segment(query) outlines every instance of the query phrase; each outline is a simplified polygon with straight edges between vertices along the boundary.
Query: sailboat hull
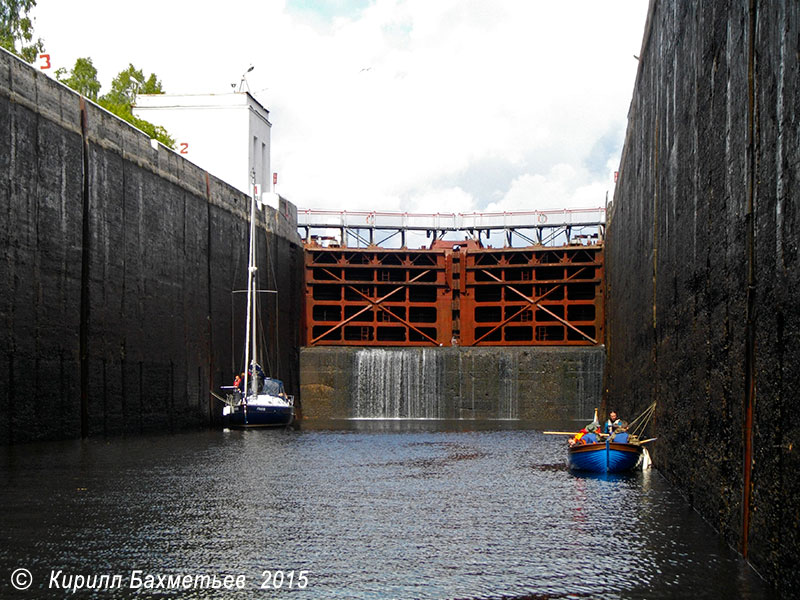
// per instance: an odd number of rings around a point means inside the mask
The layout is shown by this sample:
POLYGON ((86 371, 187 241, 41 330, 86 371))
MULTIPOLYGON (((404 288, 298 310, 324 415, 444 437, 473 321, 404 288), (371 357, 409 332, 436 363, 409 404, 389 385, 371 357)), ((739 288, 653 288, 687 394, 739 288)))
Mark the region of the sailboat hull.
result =
POLYGON ((223 416, 223 422, 225 427, 242 429, 247 428, 257 428, 282 427, 291 424, 293 417, 293 406, 256 406, 241 404, 242 405, 233 406, 228 413, 223 416))

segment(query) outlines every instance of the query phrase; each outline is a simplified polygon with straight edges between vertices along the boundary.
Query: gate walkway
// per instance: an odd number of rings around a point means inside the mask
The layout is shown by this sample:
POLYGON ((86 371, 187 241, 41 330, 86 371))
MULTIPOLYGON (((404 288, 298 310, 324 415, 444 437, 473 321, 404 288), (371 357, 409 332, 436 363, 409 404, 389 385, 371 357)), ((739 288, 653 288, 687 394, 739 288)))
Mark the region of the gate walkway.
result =
POLYGON ((506 246, 512 246, 515 234, 528 245, 546 245, 556 239, 563 240, 568 244, 574 241, 573 235, 576 229, 589 228, 593 231, 590 237, 599 241, 603 239, 606 220, 606 210, 603 206, 598 208, 543 210, 506 212, 441 213, 417 213, 374 211, 348 211, 297 209, 298 229, 302 230, 304 238, 308 244, 314 239, 313 230, 339 230, 339 245, 347 248, 349 238, 366 246, 381 245, 398 234, 401 239, 400 247, 406 247, 406 232, 411 231, 425 231, 429 237, 440 238, 449 232, 461 231, 488 238, 493 231, 505 232, 506 246), (375 231, 392 231, 390 235, 376 243, 375 231))

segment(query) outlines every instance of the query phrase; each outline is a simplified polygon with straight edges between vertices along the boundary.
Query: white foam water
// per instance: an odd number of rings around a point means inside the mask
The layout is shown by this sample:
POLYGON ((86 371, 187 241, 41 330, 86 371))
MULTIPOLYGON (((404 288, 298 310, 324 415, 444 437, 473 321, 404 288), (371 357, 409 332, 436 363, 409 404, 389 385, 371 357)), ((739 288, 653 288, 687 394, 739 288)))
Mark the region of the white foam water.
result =
POLYGON ((360 349, 355 355, 355 397, 353 407, 353 418, 362 419, 444 419, 444 403, 442 395, 443 356, 435 350, 414 348, 388 349, 360 349))

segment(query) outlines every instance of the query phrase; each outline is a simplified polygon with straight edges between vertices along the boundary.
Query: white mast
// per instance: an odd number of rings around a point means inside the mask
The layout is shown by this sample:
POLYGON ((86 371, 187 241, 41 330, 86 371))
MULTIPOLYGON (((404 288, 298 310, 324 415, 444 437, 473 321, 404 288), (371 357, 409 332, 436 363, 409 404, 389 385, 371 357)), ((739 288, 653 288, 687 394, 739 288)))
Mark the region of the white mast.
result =
MULTIPOLYGON (((249 373, 251 360, 250 355, 250 344, 252 338, 252 350, 253 360, 255 360, 256 352, 256 323, 255 280, 255 276, 257 269, 255 262, 255 216, 256 200, 255 185, 254 187, 251 199, 249 252, 248 273, 247 304, 247 315, 245 349, 244 393, 245 397, 244 399, 245 403, 249 389, 249 373)), ((254 185, 255 182, 255 171, 251 171, 251 178, 254 185)), ((254 371, 253 378, 257 377, 254 371)))

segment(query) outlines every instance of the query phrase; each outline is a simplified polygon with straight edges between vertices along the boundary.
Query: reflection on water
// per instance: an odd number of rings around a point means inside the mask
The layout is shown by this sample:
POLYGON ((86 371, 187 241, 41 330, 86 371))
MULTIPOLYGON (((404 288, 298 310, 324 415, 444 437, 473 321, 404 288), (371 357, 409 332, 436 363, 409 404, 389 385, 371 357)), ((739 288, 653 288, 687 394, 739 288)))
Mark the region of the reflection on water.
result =
MULTIPOLYGON (((563 440, 528 431, 381 431, 375 431, 280 431, 206 432, 167 437, 27 445, 4 449, 1 464, 3 494, 0 598, 13 597, 8 575, 19 566, 28 567, 35 577, 34 589, 19 597, 63 597, 64 592, 44 590, 50 569, 83 574, 128 573, 134 569, 163 574, 247 574, 248 588, 234 597, 263 598, 297 594, 309 598, 642 598, 706 597, 766 598, 770 591, 655 471, 622 476, 599 477, 576 475, 567 469, 563 440), (308 589, 264 592, 256 586, 265 569, 308 570, 308 589)), ((136 597, 226 597, 227 591, 161 591, 136 597)), ((76 597, 111 598, 114 592, 79 592, 76 597)))
MULTIPOLYGON (((375 433, 380 432, 396 432, 400 433, 421 432, 460 432, 521 430, 528 431, 536 429, 536 423, 520 419, 440 419, 418 418, 368 418, 360 417, 345 419, 317 419, 303 422, 303 429, 307 430, 328 431, 346 431, 375 433)), ((585 419, 580 419, 580 426, 585 425, 585 419)))

